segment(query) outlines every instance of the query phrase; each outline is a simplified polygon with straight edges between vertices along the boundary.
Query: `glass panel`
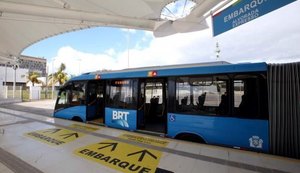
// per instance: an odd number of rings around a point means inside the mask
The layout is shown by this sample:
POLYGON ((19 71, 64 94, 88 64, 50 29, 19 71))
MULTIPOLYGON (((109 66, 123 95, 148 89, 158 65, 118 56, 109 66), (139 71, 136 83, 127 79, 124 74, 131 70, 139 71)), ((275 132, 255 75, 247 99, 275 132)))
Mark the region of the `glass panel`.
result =
POLYGON ((267 83, 265 78, 264 75, 251 74, 247 74, 245 75, 240 75, 235 77, 234 84, 234 112, 235 116, 242 118, 252 118, 267 119, 268 115, 267 96, 267 83))
POLYGON ((145 86, 146 90, 146 103, 157 102, 158 104, 162 104, 163 100, 162 97, 163 99, 163 94, 162 83, 158 82, 152 82, 150 83, 146 83, 146 88, 145 86))
POLYGON ((82 82, 70 82, 60 91, 60 95, 58 97, 58 101, 56 107, 56 109, 64 108, 72 106, 83 105, 85 105, 86 99, 85 94, 86 82, 84 81, 82 82))
POLYGON ((234 83, 234 107, 237 108, 238 108, 242 100, 242 96, 244 95, 244 82, 241 80, 235 80, 234 83))
POLYGON ((84 82, 75 82, 73 85, 72 89, 72 93, 69 94, 69 100, 71 105, 85 105, 86 101, 85 93, 86 83, 84 82))
POLYGON ((209 114, 214 115, 222 113, 223 114, 228 113, 228 111, 219 109, 227 109, 228 105, 227 91, 227 86, 226 77, 222 76, 221 78, 222 80, 218 79, 221 77, 214 77, 183 77, 177 78, 176 83, 176 110, 179 112, 183 112, 195 114, 209 114))
POLYGON ((103 102, 104 98, 104 87, 102 82, 94 82, 92 83, 93 82, 89 83, 89 92, 88 96, 89 102, 88 100, 88 105, 94 105, 97 101, 102 102, 103 102))
POLYGON ((58 104, 61 105, 68 103, 67 102, 66 95, 66 91, 62 91, 60 94, 58 101, 58 104))
POLYGON ((113 80, 112 82, 111 80, 110 92, 110 96, 109 105, 114 107, 123 108, 129 108, 134 109, 136 108, 137 100, 136 101, 137 93, 137 82, 132 80, 113 80))

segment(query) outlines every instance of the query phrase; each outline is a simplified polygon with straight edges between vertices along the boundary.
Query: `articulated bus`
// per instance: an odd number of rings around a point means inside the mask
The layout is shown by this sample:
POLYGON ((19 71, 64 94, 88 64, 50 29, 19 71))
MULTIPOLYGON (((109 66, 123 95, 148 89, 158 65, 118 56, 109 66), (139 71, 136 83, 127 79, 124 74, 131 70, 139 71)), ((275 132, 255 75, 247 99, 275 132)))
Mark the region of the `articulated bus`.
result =
POLYGON ((224 62, 193 64, 128 69, 116 71, 96 72, 86 73, 71 79, 60 89, 54 112, 55 117, 78 121, 98 123, 110 127, 133 131, 153 133, 172 138, 204 143, 264 152, 269 152, 270 143, 269 130, 268 87, 267 77, 268 65, 264 63, 231 64, 224 62))

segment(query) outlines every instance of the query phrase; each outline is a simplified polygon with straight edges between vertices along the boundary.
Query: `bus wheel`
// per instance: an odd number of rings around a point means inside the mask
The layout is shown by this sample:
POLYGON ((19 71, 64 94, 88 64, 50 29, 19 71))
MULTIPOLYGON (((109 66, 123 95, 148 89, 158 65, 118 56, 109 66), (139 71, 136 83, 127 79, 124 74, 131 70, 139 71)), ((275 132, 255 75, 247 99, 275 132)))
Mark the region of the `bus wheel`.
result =
POLYGON ((83 122, 83 121, 80 117, 76 116, 77 117, 73 117, 72 120, 75 121, 79 122, 83 122))
POLYGON ((201 143, 205 144, 206 143, 203 138, 195 134, 185 133, 180 133, 182 134, 178 134, 175 138, 176 139, 188 141, 194 142, 201 143))

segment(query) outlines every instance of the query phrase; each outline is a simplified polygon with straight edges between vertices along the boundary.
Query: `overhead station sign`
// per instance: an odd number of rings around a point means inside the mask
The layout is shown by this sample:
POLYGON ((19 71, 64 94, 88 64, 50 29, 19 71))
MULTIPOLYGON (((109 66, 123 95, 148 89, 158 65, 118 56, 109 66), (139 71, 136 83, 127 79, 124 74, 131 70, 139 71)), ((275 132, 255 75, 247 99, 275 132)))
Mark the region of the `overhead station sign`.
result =
POLYGON ((279 8, 295 1, 297 0, 239 0, 224 10, 216 14, 212 17, 213 23, 213 35, 216 36, 222 33, 239 26, 257 18, 270 12, 279 8))

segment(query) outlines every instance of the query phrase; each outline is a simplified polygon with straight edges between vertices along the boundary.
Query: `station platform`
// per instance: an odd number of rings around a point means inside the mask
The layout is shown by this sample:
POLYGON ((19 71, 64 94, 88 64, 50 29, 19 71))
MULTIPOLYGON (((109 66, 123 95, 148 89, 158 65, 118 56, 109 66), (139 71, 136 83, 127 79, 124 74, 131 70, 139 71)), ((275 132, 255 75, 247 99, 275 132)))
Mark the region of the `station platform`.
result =
POLYGON ((87 172, 91 173, 129 172, 133 172, 144 173, 148 172, 167 173, 177 172, 192 173, 229 173, 233 172, 242 173, 260 172, 277 173, 284 173, 289 172, 298 173, 300 170, 300 160, 293 159, 246 151, 176 140, 137 133, 105 127, 65 120, 19 110, 0 107, 0 173, 18 172, 27 173, 55 173, 59 172, 70 173, 78 173, 87 172))

